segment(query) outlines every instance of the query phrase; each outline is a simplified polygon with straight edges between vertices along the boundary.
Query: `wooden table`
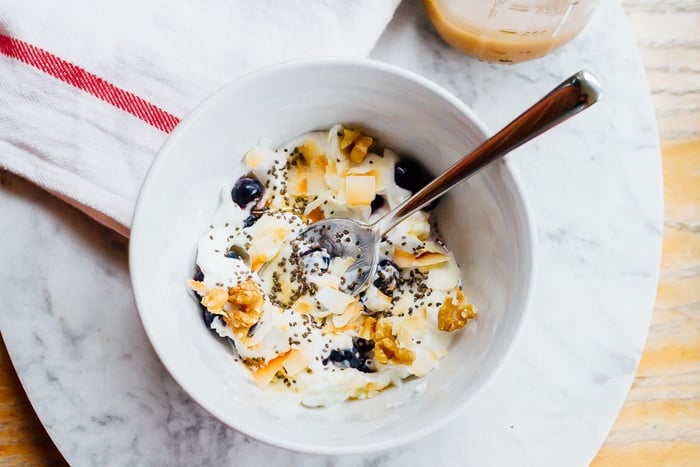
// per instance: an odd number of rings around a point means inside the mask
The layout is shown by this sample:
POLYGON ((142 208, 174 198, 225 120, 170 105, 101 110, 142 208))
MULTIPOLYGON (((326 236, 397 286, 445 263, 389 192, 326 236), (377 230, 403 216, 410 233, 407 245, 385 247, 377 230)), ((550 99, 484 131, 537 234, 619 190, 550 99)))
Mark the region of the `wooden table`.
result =
MULTIPOLYGON (((646 346, 631 390, 615 425, 594 461, 593 466, 691 466, 700 464, 700 2, 695 0, 622 0, 636 35, 654 98, 662 147, 666 203, 664 248, 656 306, 646 346)), ((66 464, 35 415, 13 368, 4 345, 0 341, 0 463, 4 465, 61 465, 66 464)))

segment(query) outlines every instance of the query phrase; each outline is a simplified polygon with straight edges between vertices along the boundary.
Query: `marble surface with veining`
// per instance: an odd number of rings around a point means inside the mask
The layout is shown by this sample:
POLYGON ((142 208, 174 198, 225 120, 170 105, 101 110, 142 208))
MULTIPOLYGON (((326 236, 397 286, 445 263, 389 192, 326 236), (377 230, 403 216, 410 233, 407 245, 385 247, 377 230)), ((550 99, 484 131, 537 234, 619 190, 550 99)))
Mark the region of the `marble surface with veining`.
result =
POLYGON ((430 26, 419 2, 404 1, 372 56, 408 68, 436 81, 470 105, 493 130, 499 128, 568 75, 583 67, 595 73, 604 85, 603 99, 596 106, 512 155, 531 202, 537 226, 538 256, 536 287, 531 311, 510 359, 489 386, 457 419, 418 443, 380 454, 328 457, 292 453, 254 441, 226 427, 193 403, 165 371, 148 343, 136 313, 129 282, 125 240, 24 181, 2 172, 0 191, 1 263, 5 272, 0 295, 0 329, 18 373, 36 411, 65 458, 73 465, 199 465, 224 463, 236 465, 380 466, 417 465, 588 465, 605 438, 629 388, 642 349, 653 306, 661 246, 662 200, 660 156, 650 96, 632 36, 618 2, 603 2, 587 30, 567 47, 539 61, 513 66, 501 66, 474 61, 445 46, 430 26))

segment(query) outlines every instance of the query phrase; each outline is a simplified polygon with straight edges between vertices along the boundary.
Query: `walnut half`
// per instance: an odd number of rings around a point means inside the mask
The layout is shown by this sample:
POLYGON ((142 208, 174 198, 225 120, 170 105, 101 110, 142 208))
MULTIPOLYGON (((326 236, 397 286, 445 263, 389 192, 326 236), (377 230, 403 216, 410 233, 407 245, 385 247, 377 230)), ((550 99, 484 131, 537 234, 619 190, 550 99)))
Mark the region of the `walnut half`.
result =
POLYGON ((451 297, 447 297, 444 303, 439 310, 438 315, 438 329, 442 331, 451 332, 463 328, 469 320, 475 318, 477 314, 476 307, 472 304, 465 303, 465 298, 462 292, 458 290, 455 302, 451 297))
POLYGON ((349 153, 348 157, 355 163, 360 163, 368 153, 369 149, 373 142, 373 138, 362 134, 359 130, 343 129, 343 134, 339 143, 341 149, 349 153))
POLYGON ((215 287, 210 289, 202 282, 190 280, 190 286, 202 296, 201 302, 209 312, 223 317, 224 321, 240 339, 244 339, 252 326, 257 323, 263 313, 263 295, 258 286, 252 280, 248 280, 228 289, 221 287, 215 287))
POLYGON ((363 324, 360 333, 363 338, 373 340, 375 344, 374 349, 374 358, 379 363, 386 364, 390 363, 410 365, 415 359, 415 353, 411 350, 406 348, 400 347, 395 337, 392 332, 392 324, 387 320, 381 318, 378 320, 372 317, 368 317, 363 324))
POLYGON ((263 295, 258 286, 252 280, 248 280, 228 289, 228 303, 223 307, 224 315, 224 320, 228 326, 232 328, 234 332, 239 338, 244 339, 252 326, 257 323, 261 316, 263 311, 263 295))

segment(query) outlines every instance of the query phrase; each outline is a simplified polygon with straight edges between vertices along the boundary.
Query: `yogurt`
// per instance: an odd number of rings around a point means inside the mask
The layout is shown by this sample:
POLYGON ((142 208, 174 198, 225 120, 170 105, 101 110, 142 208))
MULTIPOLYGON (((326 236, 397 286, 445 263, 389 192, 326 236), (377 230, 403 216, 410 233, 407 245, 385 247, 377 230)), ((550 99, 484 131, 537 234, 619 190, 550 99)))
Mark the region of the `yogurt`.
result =
POLYGON ((254 383, 265 390, 289 392, 304 406, 330 406, 351 399, 369 398, 410 376, 421 377, 430 372, 447 352, 454 333, 476 316, 476 308, 467 302, 461 287, 459 269, 452 255, 433 231, 429 212, 418 211, 381 239, 378 271, 367 289, 354 296, 344 292, 342 285, 349 258, 332 258, 322 248, 297 242, 298 235, 309 223, 331 217, 349 217, 372 223, 407 198, 428 180, 415 162, 403 158, 360 131, 336 125, 328 131, 309 132, 280 147, 262 143, 245 154, 232 177, 232 184, 223 188, 213 221, 198 243, 197 274, 188 282, 200 301, 205 325, 222 338, 230 339, 236 348, 232 364, 245 365, 254 383))

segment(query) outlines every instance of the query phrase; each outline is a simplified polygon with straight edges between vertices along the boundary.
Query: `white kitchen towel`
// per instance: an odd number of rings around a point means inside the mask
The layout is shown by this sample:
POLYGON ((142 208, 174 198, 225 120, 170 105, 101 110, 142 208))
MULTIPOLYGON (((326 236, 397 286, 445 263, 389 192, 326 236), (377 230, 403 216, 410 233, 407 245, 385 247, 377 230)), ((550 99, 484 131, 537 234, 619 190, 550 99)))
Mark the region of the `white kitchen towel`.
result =
POLYGON ((0 165, 63 198, 115 230, 127 236, 139 187, 156 153, 178 120, 210 93, 241 74, 272 63, 315 56, 366 56, 391 18, 400 0, 92 0, 3 0, 0 17, 0 165))

